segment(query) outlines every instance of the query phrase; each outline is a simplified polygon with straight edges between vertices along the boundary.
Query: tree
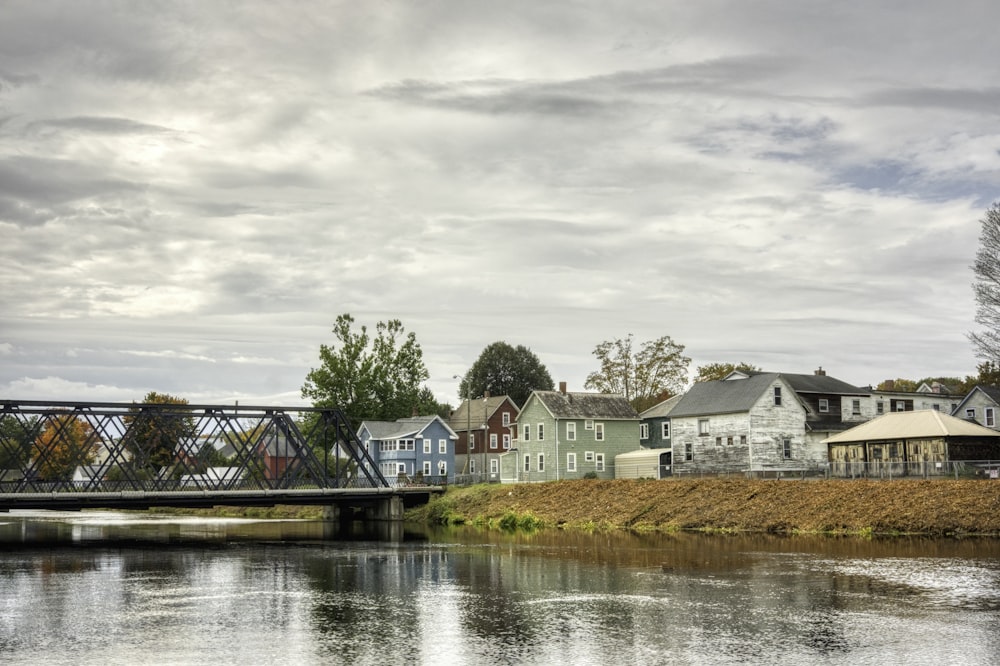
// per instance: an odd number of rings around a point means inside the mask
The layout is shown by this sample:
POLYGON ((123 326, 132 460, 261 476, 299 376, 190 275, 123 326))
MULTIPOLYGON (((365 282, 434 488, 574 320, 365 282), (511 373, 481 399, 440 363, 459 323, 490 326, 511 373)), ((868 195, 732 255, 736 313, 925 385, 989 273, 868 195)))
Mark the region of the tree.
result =
POLYGON ((127 428, 123 444, 131 456, 133 467, 138 469, 150 467, 157 471, 176 462, 179 449, 184 442, 194 437, 196 428, 193 417, 185 415, 184 409, 172 409, 171 406, 183 406, 189 404, 186 399, 151 391, 143 398, 143 404, 166 406, 164 411, 154 408, 145 408, 140 405, 133 406, 123 420, 127 428))
POLYGON ((485 395, 486 391, 495 396, 506 395, 518 406, 523 405, 533 390, 553 390, 554 384, 548 371, 535 354, 528 348, 522 345, 514 347, 505 342, 499 341, 487 346, 462 379, 459 386, 459 397, 463 399, 485 395))
POLYGON ((979 332, 970 332, 969 337, 975 350, 976 356, 986 361, 1000 363, 1000 202, 994 202, 981 221, 981 230, 978 249, 973 267, 975 278, 973 288, 977 304, 975 322, 985 328, 979 332))
POLYGON ((676 343, 668 336, 663 336, 655 340, 643 342, 638 352, 633 353, 632 333, 625 338, 602 342, 595 347, 593 353, 600 361, 601 369, 587 376, 585 387, 607 393, 615 393, 623 395, 637 411, 641 411, 681 391, 686 384, 690 358, 683 355, 684 346, 676 343))
POLYGON ((881 382, 876 386, 876 390, 882 391, 915 392, 919 386, 918 381, 902 378, 897 378, 893 379, 888 379, 881 382))
POLYGON ((726 362, 724 363, 711 363, 697 367, 697 375, 694 380, 696 382, 702 382, 719 380, 723 379, 730 374, 735 371, 747 373, 758 373, 762 371, 760 367, 742 361, 736 364, 726 362))
POLYGON ((23 421, 16 417, 6 415, 0 417, 0 478, 3 474, 3 470, 23 468, 30 459, 33 443, 35 438, 33 434, 37 426, 38 418, 32 417, 23 421))
POLYGON ((77 466, 91 465, 95 462, 99 447, 99 442, 90 423, 83 419, 72 414, 64 413, 47 418, 44 428, 34 442, 32 463, 40 478, 47 481, 69 480, 77 466))
POLYGON ((340 408, 351 422, 357 424, 364 419, 393 420, 411 415, 413 410, 421 407, 421 383, 430 377, 423 361, 421 348, 413 332, 407 333, 400 321, 395 319, 376 323, 376 337, 371 337, 366 326, 361 326, 359 331, 353 330, 355 320, 350 314, 339 315, 332 331, 337 341, 334 345, 320 344, 320 366, 309 371, 301 391, 303 397, 311 399, 316 407, 340 408))

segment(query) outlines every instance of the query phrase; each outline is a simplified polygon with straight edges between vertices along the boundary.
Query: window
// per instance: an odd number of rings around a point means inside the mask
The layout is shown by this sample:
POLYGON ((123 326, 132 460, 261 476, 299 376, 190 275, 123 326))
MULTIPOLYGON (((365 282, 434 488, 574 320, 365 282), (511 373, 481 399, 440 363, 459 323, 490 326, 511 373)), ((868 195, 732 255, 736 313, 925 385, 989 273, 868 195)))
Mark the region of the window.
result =
POLYGON ((476 472, 476 461, 474 458, 470 458, 469 461, 469 473, 471 474, 475 474, 476 472))
POLYGON ((523 427, 523 435, 522 440, 526 442, 530 441, 530 435, 531 429, 529 424, 525 424, 523 427))
POLYGON ((966 409, 965 414, 966 418, 973 419, 975 419, 976 414, 975 413, 975 409, 973 408, 968 408, 970 409, 966 409))
POLYGON ((791 459, 791 439, 785 438, 782 443, 782 454, 784 459, 791 459))
POLYGON ((576 441, 576 422, 566 422, 566 439, 569 441, 576 441))
POLYGON ((475 432, 470 431, 467 433, 468 437, 468 445, 469 451, 475 450, 476 443, 475 432))
POLYGON ((932 409, 935 411, 941 411, 941 405, 936 403, 932 405, 932 409))
POLYGON ((883 401, 878 401, 876 404, 876 413, 881 416, 884 412, 884 405, 883 401))
POLYGON ((545 457, 543 453, 538 453, 538 461, 537 468, 539 472, 544 472, 545 466, 545 457))
POLYGON ((490 449, 494 450, 498 448, 498 438, 496 433, 490 433, 490 449))
POLYGON ((499 460, 496 458, 490 458, 490 474, 494 475, 498 474, 499 470, 499 460))
POLYGON ((986 407, 984 410, 984 422, 985 426, 990 427, 994 427, 995 423, 994 408, 990 407, 986 407))
MULTIPOLYGON (((430 454, 432 450, 432 443, 430 439, 425 438, 423 441, 423 454, 430 454)), ((429 469, 428 472, 429 475, 429 469)))
POLYGON ((447 465, 446 461, 438 461, 438 474, 441 476, 447 476, 447 465))
POLYGON ((727 444, 728 446, 732 446, 734 444, 734 440, 733 436, 728 436, 727 439, 727 444))
POLYGON ((709 419, 698 419, 698 434, 701 436, 705 436, 709 434, 709 419))
POLYGON ((586 451, 584 455, 584 458, 585 462, 593 462, 594 460, 594 452, 592 451, 586 451))
POLYGON ((426 477, 431 475, 431 463, 428 459, 423 462, 423 473, 426 477))
POLYGON ((595 463, 596 467, 596 471, 601 472, 605 471, 605 457, 603 453, 597 453, 595 463))
POLYGON ((406 473, 406 467, 405 463, 397 463, 396 469, 396 473, 399 475, 405 475, 406 473))
POLYGON ((775 406, 780 406, 782 403, 781 387, 776 385, 773 389, 773 397, 775 406))
POLYGON ((538 441, 544 441, 544 424, 540 422, 537 426, 537 437, 538 441))
POLYGON ((895 411, 900 412, 906 411, 906 405, 904 401, 896 401, 895 406, 895 411))
POLYGON ((860 400, 855 398, 852 402, 852 415, 856 416, 861 414, 860 400))
POLYGON ((649 438, 649 427, 647 423, 640 423, 640 439, 645 440, 649 438))
POLYGON ((438 452, 441 454, 447 454, 447 439, 438 439, 438 452))
POLYGON ((744 447, 747 443, 747 436, 745 435, 740 435, 740 445, 744 447))
POLYGON ((576 453, 567 453, 566 472, 576 472, 576 453))
POLYGON ((503 435, 503 449, 506 450, 510 449, 511 443, 511 437, 509 433, 503 435))
POLYGON ((722 444, 722 438, 721 436, 717 436, 716 439, 716 446, 721 446, 722 444))
POLYGON ((594 424, 593 420, 585 420, 584 425, 584 429, 587 430, 593 430, 594 428, 594 424))
POLYGON ((670 438, 670 422, 663 422, 661 425, 661 438, 665 440, 670 438))
POLYGON ((503 412, 502 415, 502 425, 506 427, 510 425, 510 413, 508 412, 503 412))
POLYGON ((594 425, 595 441, 604 441, 604 423, 595 423, 594 425))
POLYGON ((530 472, 530 458, 529 454, 525 454, 523 459, 524 465, 524 471, 526 472, 530 472))
POLYGON ((684 452, 684 457, 685 461, 693 461, 693 448, 691 442, 686 442, 684 446, 685 447, 684 452))
POLYGON ((820 398, 818 403, 819 413, 829 413, 829 400, 825 398, 820 398))

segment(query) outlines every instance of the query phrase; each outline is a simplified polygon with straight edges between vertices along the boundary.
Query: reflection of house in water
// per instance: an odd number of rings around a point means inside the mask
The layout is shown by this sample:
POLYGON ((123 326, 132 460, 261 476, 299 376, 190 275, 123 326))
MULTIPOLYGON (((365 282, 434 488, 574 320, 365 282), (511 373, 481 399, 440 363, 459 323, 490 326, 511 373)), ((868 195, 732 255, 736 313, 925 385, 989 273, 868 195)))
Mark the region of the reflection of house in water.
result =
POLYGON ((1000 459, 1000 433, 971 422, 947 415, 932 409, 888 413, 825 440, 828 447, 831 474, 835 476, 882 475, 948 474, 952 471, 947 463, 962 461, 987 461, 1000 459))

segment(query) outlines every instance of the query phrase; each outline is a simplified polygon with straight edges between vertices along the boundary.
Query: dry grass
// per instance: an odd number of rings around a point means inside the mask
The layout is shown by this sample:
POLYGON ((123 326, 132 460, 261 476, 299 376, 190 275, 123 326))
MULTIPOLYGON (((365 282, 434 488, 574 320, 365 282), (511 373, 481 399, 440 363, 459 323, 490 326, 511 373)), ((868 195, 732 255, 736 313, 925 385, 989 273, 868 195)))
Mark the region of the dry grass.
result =
POLYGON ((986 480, 896 480, 892 481, 832 480, 784 481, 737 479, 698 479, 690 480, 586 480, 528 484, 479 486, 449 489, 445 495, 410 513, 410 519, 497 524, 505 517, 529 514, 546 526, 670 530, 692 529, 779 532, 811 532, 948 535, 957 534, 1000 535, 1000 483, 986 480))

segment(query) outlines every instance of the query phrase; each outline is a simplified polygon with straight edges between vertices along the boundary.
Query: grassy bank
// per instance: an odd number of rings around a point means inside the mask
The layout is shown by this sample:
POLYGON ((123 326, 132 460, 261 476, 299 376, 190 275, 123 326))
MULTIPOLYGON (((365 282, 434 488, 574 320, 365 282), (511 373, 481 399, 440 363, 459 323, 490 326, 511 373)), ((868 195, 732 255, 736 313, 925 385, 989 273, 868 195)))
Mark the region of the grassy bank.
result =
POLYGON ((538 484, 486 485, 449 489, 444 495, 407 513, 410 520, 432 523, 473 523, 498 527, 556 527, 580 529, 693 530, 744 531, 796 533, 967 535, 1000 535, 1000 482, 981 480, 824 480, 790 481, 731 479, 668 480, 563 481, 538 484))

